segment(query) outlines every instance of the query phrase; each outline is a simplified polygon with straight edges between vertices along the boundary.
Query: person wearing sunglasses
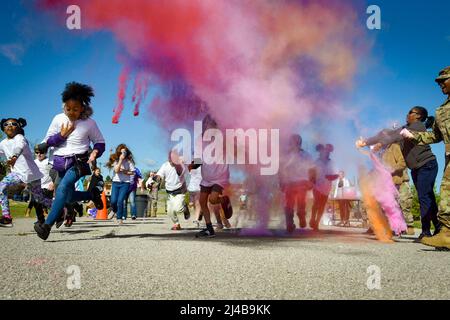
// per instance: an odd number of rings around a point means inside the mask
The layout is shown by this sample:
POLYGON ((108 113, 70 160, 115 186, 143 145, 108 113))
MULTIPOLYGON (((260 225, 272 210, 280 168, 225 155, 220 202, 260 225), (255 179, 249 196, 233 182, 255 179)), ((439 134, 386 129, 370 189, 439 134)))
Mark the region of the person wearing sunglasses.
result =
POLYGON ((450 164, 449 166, 450 158, 450 66, 441 71, 435 81, 441 89, 443 94, 447 96, 446 100, 436 111, 436 120, 430 132, 419 132, 411 130, 403 130, 401 133, 403 136, 420 145, 425 145, 437 143, 443 141, 445 144, 445 164, 444 173, 440 188, 440 198, 438 218, 442 226, 440 232, 432 237, 422 239, 421 243, 432 247, 450 249, 450 164))
MULTIPOLYGON (((7 157, 7 164, 11 167, 11 172, 4 177, 0 183, 0 204, 2 208, 2 216, 0 219, 0 226, 9 227, 13 227, 8 198, 8 189, 14 186, 26 184, 36 202, 41 203, 49 208, 52 203, 51 199, 45 198, 41 186, 41 179, 43 176, 35 162, 27 140, 24 136, 25 134, 23 129, 27 123, 25 119, 21 118, 7 118, 1 120, 0 124, 2 131, 6 134, 6 138, 0 142, 0 157, 7 157)), ((37 215, 38 221, 44 221, 44 216, 37 211, 37 215)))
MULTIPOLYGON (((417 240, 420 241, 425 237, 431 237, 431 221, 435 228, 435 234, 439 232, 440 224, 437 218, 438 209, 434 192, 434 187, 438 171, 438 164, 436 158, 429 145, 418 145, 412 141, 406 139, 400 134, 403 129, 407 129, 419 132, 426 132, 427 129, 431 128, 434 122, 434 117, 428 115, 428 111, 419 105, 411 108, 406 117, 406 125, 399 128, 383 130, 375 136, 367 139, 360 138, 356 143, 357 148, 375 145, 376 149, 387 148, 398 142, 407 167, 411 170, 411 175, 418 194, 421 217, 422 231, 417 240)), ((400 176, 403 173, 395 168, 391 168, 393 177, 399 172, 400 176)), ((411 221, 404 212, 406 222, 412 227, 411 221)), ((396 184, 400 192, 401 184, 396 184)))

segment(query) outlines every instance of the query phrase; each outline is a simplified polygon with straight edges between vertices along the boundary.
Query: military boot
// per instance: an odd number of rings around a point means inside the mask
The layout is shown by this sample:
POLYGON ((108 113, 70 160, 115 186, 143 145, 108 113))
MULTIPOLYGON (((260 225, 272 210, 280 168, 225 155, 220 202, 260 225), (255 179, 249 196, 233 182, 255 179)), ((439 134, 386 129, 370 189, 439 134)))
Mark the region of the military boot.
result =
POLYGON ((449 249, 450 251, 450 230, 447 226, 442 226, 440 232, 436 235, 432 237, 424 237, 421 241, 422 244, 429 246, 435 247, 441 249, 449 249))

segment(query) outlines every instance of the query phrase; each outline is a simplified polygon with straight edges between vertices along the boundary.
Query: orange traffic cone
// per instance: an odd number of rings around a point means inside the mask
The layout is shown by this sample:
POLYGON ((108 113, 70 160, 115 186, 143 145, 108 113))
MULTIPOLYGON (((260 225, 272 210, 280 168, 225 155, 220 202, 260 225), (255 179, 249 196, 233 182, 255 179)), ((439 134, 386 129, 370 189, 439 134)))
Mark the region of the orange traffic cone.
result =
POLYGON ((96 220, 107 220, 108 216, 107 208, 106 197, 105 193, 103 190, 102 195, 103 209, 97 211, 96 220))

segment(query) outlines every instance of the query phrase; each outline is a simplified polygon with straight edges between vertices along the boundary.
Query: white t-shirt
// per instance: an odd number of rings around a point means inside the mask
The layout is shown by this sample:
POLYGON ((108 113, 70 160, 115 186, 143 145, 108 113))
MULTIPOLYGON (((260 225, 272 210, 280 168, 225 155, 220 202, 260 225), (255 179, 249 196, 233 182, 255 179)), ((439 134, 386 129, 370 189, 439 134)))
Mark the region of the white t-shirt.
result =
POLYGON ((159 170, 156 175, 160 176, 161 178, 165 179, 165 187, 167 191, 173 191, 181 188, 185 183, 185 179, 184 174, 185 176, 186 171, 185 167, 183 167, 183 171, 181 175, 179 176, 176 171, 175 167, 173 166, 172 166, 168 161, 163 164, 159 170))
POLYGON ((222 187, 226 187, 229 183, 230 174, 229 171, 229 164, 207 164, 203 163, 201 167, 201 171, 202 179, 200 184, 205 187, 210 187, 216 184, 222 187))
POLYGON ((25 137, 21 134, 17 134, 14 138, 10 139, 6 138, 0 142, 0 156, 4 156, 8 159, 15 155, 20 154, 15 163, 14 167, 12 167, 11 172, 18 174, 22 182, 27 183, 41 179, 43 175, 42 174, 34 161, 32 152, 30 150, 28 142, 25 137))
POLYGON ((41 188, 43 188, 48 189, 51 184, 52 184, 52 180, 50 176, 50 171, 52 167, 50 163, 49 162, 48 158, 43 159, 45 160, 39 161, 39 159, 35 159, 34 161, 38 167, 40 172, 44 175, 41 179, 41 188))
POLYGON ((200 168, 194 169, 193 169, 189 172, 190 174, 190 178, 188 186, 188 188, 187 188, 189 192, 196 192, 200 191, 200 184, 202 180, 201 170, 201 166, 200 168))
POLYGON ((311 157, 308 152, 303 150, 299 151, 292 151, 283 156, 280 165, 280 180, 284 183, 293 183, 305 180, 309 180, 309 170, 314 167, 314 163, 311 157))
POLYGON ((328 180, 325 176, 337 175, 336 169, 335 169, 332 161, 328 160, 324 161, 318 158, 315 163, 316 173, 316 182, 314 188, 317 192, 318 191, 324 195, 329 195, 332 187, 332 181, 328 180))
MULTIPOLYGON (((93 144, 100 143, 106 143, 96 123, 93 119, 88 118, 83 120, 78 120, 74 122, 75 130, 68 136, 67 140, 60 145, 55 147, 54 155, 61 156, 68 156, 76 154, 83 154, 88 151, 91 141, 93 144)), ((63 113, 62 113, 55 116, 51 123, 45 138, 44 141, 47 141, 49 137, 61 132, 62 125, 70 122, 69 118, 63 113)))
MULTIPOLYGON (((131 183, 134 175, 128 175, 121 172, 119 173, 115 173, 113 178, 112 181, 115 182, 124 182, 131 183)), ((122 170, 129 171, 133 171, 134 173, 135 168, 134 164, 126 159, 124 161, 123 159, 120 169, 122 170)), ((113 163, 113 168, 118 164, 118 160, 113 163)))

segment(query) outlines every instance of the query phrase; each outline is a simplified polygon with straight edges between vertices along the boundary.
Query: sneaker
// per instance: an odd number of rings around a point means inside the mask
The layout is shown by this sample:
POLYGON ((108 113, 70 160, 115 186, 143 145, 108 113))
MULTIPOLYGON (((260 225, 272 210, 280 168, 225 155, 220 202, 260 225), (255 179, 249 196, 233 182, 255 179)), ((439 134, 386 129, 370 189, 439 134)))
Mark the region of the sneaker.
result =
POLYGON ((421 232, 421 233, 417 239, 416 238, 414 242, 418 243, 422 243, 421 242, 423 238, 427 238, 432 237, 431 232, 421 232))
POLYGON ((181 224, 175 224, 171 229, 171 230, 176 231, 181 230, 182 229, 180 225, 181 224))
POLYGON ((295 224, 289 224, 287 227, 287 232, 291 234, 292 233, 294 232, 296 228, 295 224))
POLYGON ((2 216, 0 219, 0 226, 3 227, 11 227, 13 226, 12 222, 12 218, 9 216, 2 216))
POLYGON ((71 227, 74 221, 70 218, 67 218, 64 224, 65 227, 71 227))
POLYGON ((224 214, 226 219, 230 219, 232 217, 233 213, 233 211, 230 200, 228 196, 223 196, 221 204, 224 214))
POLYGON ((113 210, 112 210, 111 209, 108 215, 108 220, 109 220, 113 219, 116 214, 113 210))
POLYGON ((203 229, 194 236, 197 238, 212 238, 216 236, 214 230, 204 229, 203 229))
POLYGON ((103 205, 102 196, 102 192, 98 187, 94 187, 91 192, 92 196, 92 201, 94 202, 95 206, 98 210, 102 210, 104 206, 103 205))
POLYGON ((132 220, 136 220, 136 216, 132 216, 131 220, 132 218, 132 220))
POLYGON ((39 237, 43 240, 46 240, 48 237, 50 233, 51 227, 47 224, 34 223, 34 229, 39 237))
POLYGON ((228 229, 230 229, 232 227, 229 221, 227 219, 224 223, 224 226, 228 229))
POLYGON ((65 216, 68 214, 66 213, 67 209, 65 207, 63 213, 59 216, 55 223, 55 227, 58 228, 64 223, 65 219, 65 216))
POLYGON ((185 220, 188 220, 190 217, 190 212, 188 206, 185 205, 184 208, 184 216, 185 220))

